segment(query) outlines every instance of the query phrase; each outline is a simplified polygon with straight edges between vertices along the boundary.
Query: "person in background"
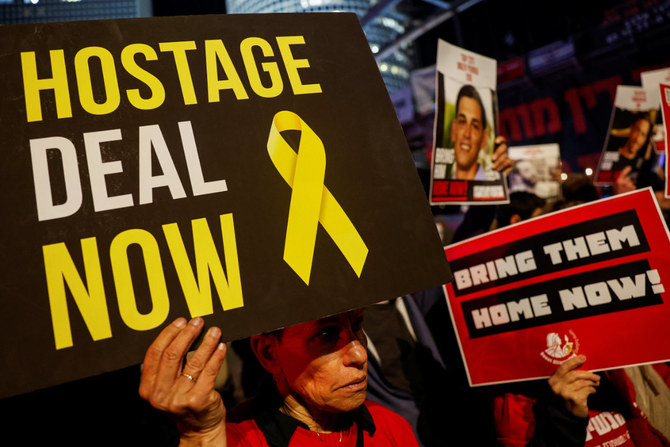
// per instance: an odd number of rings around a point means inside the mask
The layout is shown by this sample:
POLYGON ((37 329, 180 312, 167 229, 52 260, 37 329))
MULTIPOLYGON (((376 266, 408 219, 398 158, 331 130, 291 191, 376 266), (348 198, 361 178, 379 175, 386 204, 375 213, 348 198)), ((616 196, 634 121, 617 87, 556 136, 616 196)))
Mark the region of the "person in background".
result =
MULTIPOLYGON (((574 355, 558 367, 548 381, 541 380, 501 385, 490 388, 498 444, 504 447, 571 447, 622 446, 669 447, 670 423, 667 416, 670 411, 670 365, 663 363, 622 368, 596 373, 581 369, 587 360, 585 355, 574 355)), ((575 174, 568 177, 562 186, 563 197, 553 207, 552 211, 596 200, 599 196, 589 177, 582 174, 575 174)))
POLYGON ((552 205, 553 210, 557 210, 580 204, 587 203, 600 199, 601 195, 598 189, 593 183, 592 179, 587 175, 583 173, 570 173, 566 179, 561 183, 561 196, 559 200, 552 205))
POLYGON ((580 447, 613 446, 669 447, 667 414, 670 409, 670 368, 667 363, 663 363, 610 370, 596 374, 579 368, 587 361, 585 355, 576 355, 560 365, 548 381, 534 381, 500 386, 493 398, 493 405, 498 443, 505 447, 530 446, 580 447))
MULTIPOLYGON (((364 327, 368 340, 368 394, 370 399, 378 402, 409 420, 421 446, 428 447, 450 445, 490 445, 495 441, 494 422, 485 391, 469 387, 455 333, 452 327, 444 293, 441 286, 367 306, 364 327), (444 404, 457 401, 457 405, 444 404), (472 430, 473 422, 477 430, 472 430)), ((494 205, 470 206, 463 222, 456 231, 455 238, 460 239, 488 231, 497 209, 494 205)), ((497 136, 492 165, 497 172, 506 173, 512 168, 512 161, 508 158, 506 140, 497 136)))
POLYGON ((497 205, 496 216, 496 228, 500 228, 540 215, 546 203, 545 199, 543 199, 532 193, 525 191, 518 191, 510 193, 510 204, 497 205))
POLYGON ((445 297, 441 286, 366 307, 365 331, 369 341, 368 391, 369 399, 376 401, 407 419, 414 430, 420 445, 425 447, 458 446, 489 446, 495 443, 494 421, 486 390, 469 386, 455 333, 452 327, 445 297))

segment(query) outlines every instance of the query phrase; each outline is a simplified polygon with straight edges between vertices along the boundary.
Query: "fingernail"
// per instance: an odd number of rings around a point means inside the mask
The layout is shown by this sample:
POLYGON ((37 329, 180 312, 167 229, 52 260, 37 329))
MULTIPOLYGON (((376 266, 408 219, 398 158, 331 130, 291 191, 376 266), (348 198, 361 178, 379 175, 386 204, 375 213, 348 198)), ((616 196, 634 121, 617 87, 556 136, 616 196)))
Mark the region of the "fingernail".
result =
POLYGON ((180 328, 184 327, 186 323, 186 320, 183 318, 178 318, 178 319, 173 322, 175 323, 173 323, 175 327, 180 328))
POLYGON ((217 347, 218 350, 222 350, 225 349, 225 345, 222 341, 217 347))
POLYGON ((221 332, 219 328, 215 326, 209 329, 207 335, 213 338, 219 338, 221 334, 221 332))
POLYGON ((192 319, 189 324, 190 324, 194 327, 200 327, 202 326, 204 322, 202 318, 201 317, 197 317, 197 318, 192 319))

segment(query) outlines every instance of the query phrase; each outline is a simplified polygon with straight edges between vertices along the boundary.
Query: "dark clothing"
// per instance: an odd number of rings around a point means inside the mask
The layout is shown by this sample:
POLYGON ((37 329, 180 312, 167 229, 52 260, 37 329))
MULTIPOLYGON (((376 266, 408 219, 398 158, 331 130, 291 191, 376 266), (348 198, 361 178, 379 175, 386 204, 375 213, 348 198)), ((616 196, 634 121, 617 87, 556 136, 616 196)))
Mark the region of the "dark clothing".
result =
POLYGON ((487 233, 490 229, 495 217, 497 209, 495 205, 478 205, 474 206, 470 206, 464 215, 463 220, 457 228, 453 237, 451 243, 459 242, 472 237, 487 233))
MULTIPOLYGON (((442 287, 432 289, 400 298, 403 303, 416 339, 412 341, 411 354, 405 353, 400 356, 400 364, 411 359, 416 363, 414 369, 402 365, 401 370, 408 372, 403 376, 411 381, 409 389, 395 386, 388 380, 374 355, 368 354, 368 398, 378 402, 402 416, 410 422, 421 445, 425 447, 452 445, 493 445, 495 441, 494 424, 486 390, 469 386, 442 287)), ((410 346, 401 331, 385 335, 386 341, 396 339, 399 346, 398 353, 410 346)), ((376 312, 373 305, 366 309, 365 329, 375 348, 384 332, 373 338, 368 331, 370 314, 376 312)), ((383 353, 379 353, 382 365, 385 361, 383 353)))
POLYGON ((385 361, 379 367, 383 376, 390 385, 405 392, 412 393, 423 397, 424 392, 416 347, 417 342, 413 338, 403 318, 396 309, 395 299, 389 301, 372 305, 367 310, 365 316, 365 330, 367 335, 371 339, 378 354, 385 361))

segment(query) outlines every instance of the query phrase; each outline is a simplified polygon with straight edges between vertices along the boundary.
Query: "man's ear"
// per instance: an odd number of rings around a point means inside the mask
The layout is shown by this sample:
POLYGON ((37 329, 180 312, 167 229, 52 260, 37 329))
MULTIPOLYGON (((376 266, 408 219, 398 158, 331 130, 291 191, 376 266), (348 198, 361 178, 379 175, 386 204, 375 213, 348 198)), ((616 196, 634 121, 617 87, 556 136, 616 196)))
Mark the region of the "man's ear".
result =
POLYGON ((510 224, 514 224, 520 222, 522 219, 520 215, 518 214, 513 214, 510 218, 510 224))
POLYGON ((250 338, 251 347, 258 360, 263 368, 273 375, 274 375, 282 371, 278 357, 278 348, 279 340, 274 334, 261 334, 259 335, 255 335, 250 338))
POLYGON ((482 140, 480 145, 480 149, 484 148, 487 142, 488 136, 487 130, 485 127, 483 130, 483 135, 482 140))

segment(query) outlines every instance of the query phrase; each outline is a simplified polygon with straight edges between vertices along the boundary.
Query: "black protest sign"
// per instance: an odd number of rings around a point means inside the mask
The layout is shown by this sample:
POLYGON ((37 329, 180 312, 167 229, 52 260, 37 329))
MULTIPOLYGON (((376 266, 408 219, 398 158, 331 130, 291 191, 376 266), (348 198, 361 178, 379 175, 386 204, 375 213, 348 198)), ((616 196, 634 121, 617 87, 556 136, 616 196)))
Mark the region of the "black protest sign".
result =
POLYGON ((0 299, 2 376, 0 396, 8 396, 139 363, 152 338, 175 317, 204 316, 207 325, 220 325, 228 341, 446 283, 451 277, 419 179, 391 103, 355 14, 283 14, 279 15, 201 16, 8 26, 0 28, 2 85, 2 288, 0 299))

